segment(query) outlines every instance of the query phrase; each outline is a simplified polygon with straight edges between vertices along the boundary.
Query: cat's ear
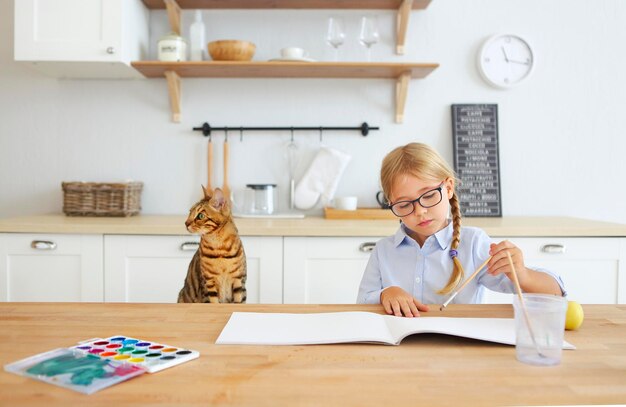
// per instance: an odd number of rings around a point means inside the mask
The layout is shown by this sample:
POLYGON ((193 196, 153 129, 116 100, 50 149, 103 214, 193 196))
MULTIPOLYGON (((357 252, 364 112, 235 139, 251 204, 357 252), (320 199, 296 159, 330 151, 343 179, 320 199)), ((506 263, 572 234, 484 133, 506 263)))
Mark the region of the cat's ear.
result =
POLYGON ((223 192, 220 188, 216 188, 212 197, 211 198, 210 203, 212 207, 219 211, 223 209, 226 203, 226 201, 223 192))
POLYGON ((211 189, 207 190, 204 185, 201 185, 203 192, 204 199, 210 199, 211 197, 211 189))

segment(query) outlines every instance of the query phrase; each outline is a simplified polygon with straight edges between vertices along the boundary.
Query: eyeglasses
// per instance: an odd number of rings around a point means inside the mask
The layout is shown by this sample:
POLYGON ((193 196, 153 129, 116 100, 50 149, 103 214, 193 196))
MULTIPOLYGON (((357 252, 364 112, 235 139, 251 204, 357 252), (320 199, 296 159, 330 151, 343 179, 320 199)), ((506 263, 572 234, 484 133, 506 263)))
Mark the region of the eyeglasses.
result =
POLYGON ((421 196, 414 200, 408 201, 399 201, 389 206, 393 214, 398 217, 404 217, 409 215, 414 212, 416 203, 417 203, 424 208, 430 208, 435 206, 441 202, 443 198, 443 182, 436 188, 428 191, 422 194, 421 196))

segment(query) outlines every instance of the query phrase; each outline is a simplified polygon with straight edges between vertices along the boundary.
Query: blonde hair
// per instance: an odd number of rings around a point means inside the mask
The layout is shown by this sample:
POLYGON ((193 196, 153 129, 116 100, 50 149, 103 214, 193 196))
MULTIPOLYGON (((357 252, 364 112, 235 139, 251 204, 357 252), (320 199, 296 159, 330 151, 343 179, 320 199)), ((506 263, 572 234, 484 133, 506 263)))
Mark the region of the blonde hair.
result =
MULTIPOLYGON (((438 153, 428 145, 420 143, 410 143, 404 146, 397 147, 384 158, 381 169, 381 184, 386 200, 390 202, 391 191, 394 181, 402 176, 411 175, 423 179, 443 180, 449 178, 455 180, 455 186, 457 179, 455 173, 438 153)), ((456 255, 456 251, 460 243, 461 215, 459 201, 455 191, 449 201, 451 209, 453 228, 453 235, 451 245, 451 255, 453 262, 453 272, 446 286, 439 290, 437 294, 449 294, 464 278, 464 268, 456 255)))

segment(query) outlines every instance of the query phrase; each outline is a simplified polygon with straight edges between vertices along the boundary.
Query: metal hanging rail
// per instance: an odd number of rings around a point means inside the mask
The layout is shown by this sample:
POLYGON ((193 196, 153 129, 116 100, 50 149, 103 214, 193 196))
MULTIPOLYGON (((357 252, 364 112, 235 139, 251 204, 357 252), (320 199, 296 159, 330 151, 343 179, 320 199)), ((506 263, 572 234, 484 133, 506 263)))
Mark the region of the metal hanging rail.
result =
POLYGON ((365 122, 358 127, 327 127, 323 126, 313 127, 248 127, 235 126, 219 127, 211 127, 209 123, 205 122, 201 127, 194 127, 193 131, 202 131, 203 136, 210 136, 212 131, 223 131, 227 133, 230 131, 292 131, 290 132, 299 131, 318 131, 321 133, 325 131, 359 131, 362 136, 367 136, 371 130, 372 131, 380 130, 380 127, 371 127, 365 122))

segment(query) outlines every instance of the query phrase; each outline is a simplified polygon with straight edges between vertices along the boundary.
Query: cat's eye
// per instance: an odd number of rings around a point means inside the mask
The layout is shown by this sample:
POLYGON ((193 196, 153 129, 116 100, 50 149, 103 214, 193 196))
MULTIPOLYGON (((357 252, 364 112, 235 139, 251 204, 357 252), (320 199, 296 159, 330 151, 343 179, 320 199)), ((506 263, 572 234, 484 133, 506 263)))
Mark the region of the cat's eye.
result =
POLYGON ((203 220, 205 218, 205 214, 203 213, 199 213, 196 218, 200 220, 203 220))

